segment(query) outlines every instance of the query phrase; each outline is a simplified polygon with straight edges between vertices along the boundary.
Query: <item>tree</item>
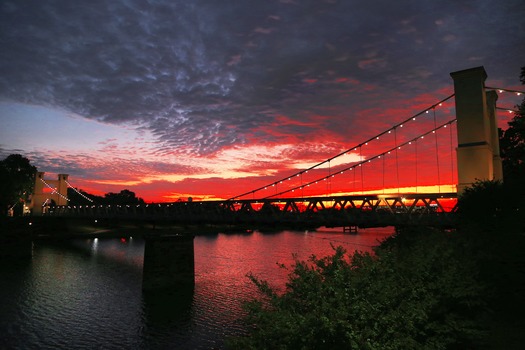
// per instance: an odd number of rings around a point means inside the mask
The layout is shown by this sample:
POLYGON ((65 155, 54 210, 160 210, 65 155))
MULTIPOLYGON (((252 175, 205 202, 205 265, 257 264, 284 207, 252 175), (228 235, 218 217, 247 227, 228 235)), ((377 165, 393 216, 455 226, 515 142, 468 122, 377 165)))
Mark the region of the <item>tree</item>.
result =
POLYGON ((34 184, 37 168, 31 164, 27 158, 19 154, 12 154, 0 162, 0 215, 5 216, 9 208, 13 208, 14 212, 21 213, 23 205, 29 200, 34 188, 34 184))
POLYGON ((376 250, 376 255, 356 253, 352 256, 347 256, 341 247, 336 247, 333 255, 322 258, 312 257, 308 262, 296 261, 284 293, 279 294, 265 282, 254 276, 250 277, 266 298, 247 303, 248 323, 254 325, 248 336, 231 339, 228 345, 234 349, 450 349, 476 348, 483 334, 483 324, 480 319, 485 309, 484 288, 477 280, 478 272, 475 260, 470 259, 469 249, 457 236, 436 230, 427 229, 423 230, 405 230, 389 240, 376 250))
POLYGON ((69 199, 69 205, 84 205, 88 204, 90 198, 92 203, 106 205, 128 205, 143 204, 145 203, 143 199, 139 197, 136 197, 135 193, 127 189, 122 190, 118 193, 109 192, 101 196, 96 195, 86 192, 81 189, 76 189, 68 188, 67 196, 69 199))
POLYGON ((90 203, 103 203, 104 198, 100 196, 94 195, 86 192, 81 189, 68 187, 67 192, 67 198, 69 199, 68 204, 71 205, 86 205, 90 203))
POLYGON ((125 189, 120 191, 120 193, 114 193, 110 192, 105 194, 105 203, 108 204, 126 205, 127 204, 143 204, 144 200, 141 198, 137 198, 134 192, 129 190, 125 189))
POLYGON ((479 231, 499 231, 506 232, 502 228, 510 227, 512 228, 520 224, 521 220, 520 212, 525 208, 524 198, 520 196, 516 195, 516 189, 512 183, 503 182, 495 180, 486 180, 482 181, 478 180, 470 186, 465 189, 458 201, 459 225, 463 227, 475 228, 479 231))
MULTIPOLYGON (((525 181, 522 180, 525 178, 525 97, 520 106, 518 106, 518 111, 513 118, 508 124, 508 129, 500 132, 500 152, 503 164, 504 177, 504 181, 509 183, 523 194, 525 191, 525 181)), ((521 67, 520 81, 525 86, 525 67, 521 67)))

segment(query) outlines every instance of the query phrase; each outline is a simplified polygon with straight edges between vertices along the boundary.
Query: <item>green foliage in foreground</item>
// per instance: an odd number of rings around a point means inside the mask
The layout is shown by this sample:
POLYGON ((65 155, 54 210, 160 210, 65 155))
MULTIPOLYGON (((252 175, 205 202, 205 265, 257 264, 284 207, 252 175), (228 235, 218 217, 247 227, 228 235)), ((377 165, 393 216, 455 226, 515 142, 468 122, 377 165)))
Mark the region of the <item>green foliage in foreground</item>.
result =
MULTIPOLYGON (((499 348, 493 338, 498 329, 508 331, 505 321, 522 322, 523 316, 509 317, 515 308, 523 306, 525 263, 521 249, 525 248, 522 228, 516 224, 524 219, 516 219, 499 231, 498 225, 487 225, 482 230, 479 225, 470 225, 480 213, 466 208, 471 202, 494 203, 499 207, 484 211, 483 223, 487 224, 492 218, 501 224, 503 218, 517 217, 500 213, 509 210, 515 215, 516 206, 507 206, 491 197, 503 190, 502 183, 479 183, 461 200, 462 218, 467 224, 458 231, 448 232, 427 228, 405 229, 383 242, 372 255, 365 253, 347 254, 342 247, 335 247, 333 255, 320 258, 313 256, 307 261, 295 261, 284 293, 279 293, 266 282, 253 275, 249 276, 262 294, 262 298, 249 302, 246 306, 248 315, 246 321, 251 327, 248 336, 229 339, 227 346, 233 349, 472 349, 499 348), (492 201, 487 201, 479 192, 486 192, 492 201)), ((506 333, 499 344, 509 345, 509 337, 506 333)), ((515 344, 523 344, 519 338, 515 344)))
MULTIPOLYGON (((451 237, 435 231, 425 232, 425 237, 410 237, 407 246, 399 247, 394 237, 373 256, 366 253, 356 253, 349 257, 341 247, 336 247, 334 255, 322 258, 311 257, 310 261, 296 261, 285 294, 279 295, 263 281, 253 276, 249 276, 265 295, 265 300, 254 300, 247 305, 249 313, 248 323, 255 325, 249 337, 233 339, 230 345, 232 348, 249 349, 446 349, 453 345, 471 344, 481 336, 481 330, 474 319, 484 308, 482 294, 484 289, 475 281, 476 275, 472 263, 459 252, 461 245, 449 245, 451 237)), ((418 232, 406 232, 408 236, 418 232)))

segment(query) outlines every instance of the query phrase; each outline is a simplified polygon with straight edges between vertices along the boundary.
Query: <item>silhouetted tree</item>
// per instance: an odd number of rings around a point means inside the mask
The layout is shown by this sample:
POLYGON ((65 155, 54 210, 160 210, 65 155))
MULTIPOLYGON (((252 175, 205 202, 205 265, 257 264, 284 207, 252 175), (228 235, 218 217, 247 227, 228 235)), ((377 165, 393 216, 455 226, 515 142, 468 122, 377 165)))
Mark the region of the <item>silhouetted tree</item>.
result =
POLYGON ((102 196, 91 194, 80 189, 74 190, 72 188, 68 188, 68 196, 70 205, 86 205, 92 203, 96 204, 109 205, 120 205, 143 204, 145 203, 143 199, 139 197, 136 197, 135 193, 127 189, 122 190, 118 193, 109 192, 102 196), (91 202, 84 197, 90 198, 93 202, 91 202))
POLYGON ((86 192, 81 189, 76 189, 76 192, 73 188, 68 188, 67 191, 67 196, 69 200, 69 205, 87 205, 91 203, 96 203, 94 204, 103 203, 104 201, 104 197, 91 194, 86 192), (92 200, 94 202, 91 202, 85 198, 86 197, 92 200), (81 194, 77 193, 80 192, 81 194))
POLYGON ((105 198, 104 200, 106 204, 115 204, 119 205, 134 204, 144 204, 144 199, 136 197, 135 193, 129 190, 125 189, 118 193, 114 193, 110 192, 105 194, 105 198))
POLYGON ((471 227, 475 227, 480 230, 497 230, 503 227, 519 225, 520 217, 520 208, 525 209, 523 198, 515 195, 516 191, 512 184, 495 180, 486 180, 484 181, 478 181, 466 188, 459 199, 458 206, 458 211, 460 215, 460 225, 471 227))
MULTIPOLYGON (((525 97, 517 112, 512 120, 508 124, 508 129, 500 132, 500 151, 503 163, 504 181, 512 185, 515 189, 520 191, 522 194, 525 193, 525 110, 525 97)), ((520 81, 525 86, 525 67, 521 67, 520 81)))
POLYGON ((28 201, 33 190, 34 186, 35 176, 37 169, 35 166, 31 165, 28 159, 19 154, 12 154, 0 162, 0 215, 5 216, 9 208, 13 208, 14 212, 19 214, 22 212, 23 204, 28 201))

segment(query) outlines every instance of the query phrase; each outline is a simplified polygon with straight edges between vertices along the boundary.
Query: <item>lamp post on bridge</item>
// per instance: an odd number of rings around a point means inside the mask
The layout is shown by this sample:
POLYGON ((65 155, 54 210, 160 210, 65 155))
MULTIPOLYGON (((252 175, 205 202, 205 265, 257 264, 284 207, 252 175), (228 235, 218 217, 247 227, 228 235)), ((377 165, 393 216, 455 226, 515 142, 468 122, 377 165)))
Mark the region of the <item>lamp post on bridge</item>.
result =
POLYGON ((487 75, 483 66, 450 73, 454 83, 458 145, 457 149, 458 195, 478 180, 502 180, 502 165, 499 150, 499 142, 496 117, 496 108, 497 94, 493 91, 485 92, 485 82, 487 75))

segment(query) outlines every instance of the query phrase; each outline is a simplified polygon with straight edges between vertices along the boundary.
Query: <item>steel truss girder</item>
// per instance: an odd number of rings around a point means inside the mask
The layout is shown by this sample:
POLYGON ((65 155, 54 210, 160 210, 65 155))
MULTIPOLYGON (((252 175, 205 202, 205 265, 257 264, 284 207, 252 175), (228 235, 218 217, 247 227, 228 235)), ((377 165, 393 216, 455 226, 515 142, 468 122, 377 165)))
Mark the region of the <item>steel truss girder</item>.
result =
POLYGON ((260 200, 181 202, 139 205, 87 206, 60 206, 49 211, 48 216, 58 216, 103 218, 117 218, 121 219, 169 221, 174 223, 211 224, 277 225, 284 224, 302 226, 369 226, 414 225, 449 226, 454 224, 456 206, 449 207, 443 206, 443 200, 457 201, 457 193, 434 193, 432 194, 405 194, 342 196, 264 199, 260 200))

